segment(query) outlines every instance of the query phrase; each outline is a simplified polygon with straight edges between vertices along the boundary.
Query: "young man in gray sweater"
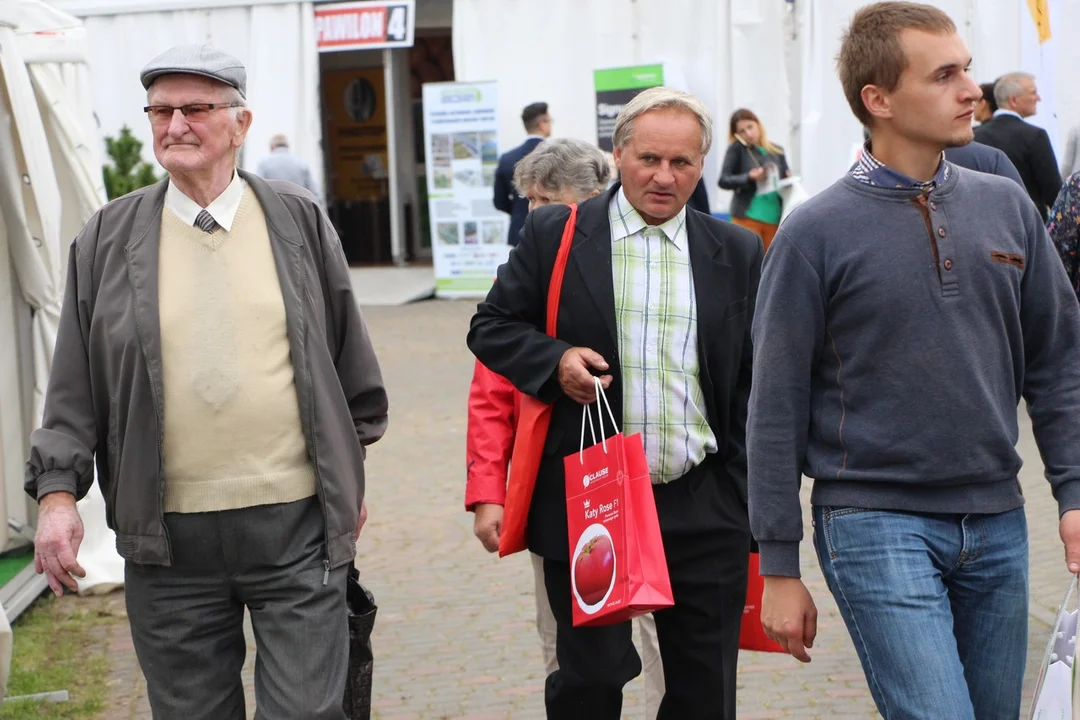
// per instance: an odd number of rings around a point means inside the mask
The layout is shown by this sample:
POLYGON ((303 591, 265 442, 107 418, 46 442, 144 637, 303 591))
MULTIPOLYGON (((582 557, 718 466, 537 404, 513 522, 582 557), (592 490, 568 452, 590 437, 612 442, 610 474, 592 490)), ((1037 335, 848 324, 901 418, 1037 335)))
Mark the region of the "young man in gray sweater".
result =
POLYGON ((765 260, 753 328, 754 374, 748 421, 749 511, 765 577, 762 624, 792 655, 807 663, 816 632, 815 604, 799 577, 799 544, 803 536, 799 491, 801 475, 813 478, 814 539, 822 569, 856 646, 878 708, 885 718, 995 719, 1019 717, 1027 635, 1028 541, 1016 454, 1018 401, 1024 396, 1058 507, 1069 571, 1080 570, 1080 320, 1080 308, 1033 204, 1015 182, 951 165, 942 151, 972 140, 971 114, 981 91, 966 73, 971 57, 949 16, 927 5, 889 1, 856 12, 837 59, 841 81, 853 113, 873 131, 862 161, 845 177, 797 210, 780 229, 765 260))

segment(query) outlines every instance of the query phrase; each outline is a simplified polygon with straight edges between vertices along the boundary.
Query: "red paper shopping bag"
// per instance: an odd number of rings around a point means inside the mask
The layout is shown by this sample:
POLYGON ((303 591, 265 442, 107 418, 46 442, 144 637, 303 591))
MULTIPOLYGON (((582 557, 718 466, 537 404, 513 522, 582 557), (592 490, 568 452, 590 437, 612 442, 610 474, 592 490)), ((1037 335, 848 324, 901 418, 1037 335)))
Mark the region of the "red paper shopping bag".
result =
POLYGON ((749 555, 747 595, 740 631, 739 648, 743 650, 782 653, 786 652, 777 642, 771 639, 765 634, 761 620, 761 604, 764 586, 764 580, 760 573, 760 556, 756 552, 749 555))
MULTIPOLYGON (((593 428, 587 405, 583 410, 582 450, 564 459, 566 483, 573 621, 574 626, 596 626, 618 623, 674 604, 652 488, 641 435, 604 437, 602 416, 600 424, 600 442, 584 448, 584 431, 586 419, 593 428)), ((607 403, 597 379, 598 413, 602 413, 599 397, 607 403)), ((614 418, 608 405, 607 410, 614 426, 614 418)))

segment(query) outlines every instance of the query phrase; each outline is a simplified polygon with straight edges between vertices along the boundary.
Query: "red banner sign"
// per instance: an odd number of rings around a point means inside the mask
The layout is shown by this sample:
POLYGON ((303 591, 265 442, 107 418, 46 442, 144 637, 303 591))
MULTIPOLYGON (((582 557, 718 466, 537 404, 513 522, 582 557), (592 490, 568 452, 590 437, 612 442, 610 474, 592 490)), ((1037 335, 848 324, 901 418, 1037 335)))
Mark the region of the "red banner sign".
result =
POLYGON ((348 50, 411 47, 413 43, 415 24, 415 0, 392 0, 383 2, 351 2, 315 6, 314 18, 317 40, 317 47, 320 52, 331 52, 348 50))

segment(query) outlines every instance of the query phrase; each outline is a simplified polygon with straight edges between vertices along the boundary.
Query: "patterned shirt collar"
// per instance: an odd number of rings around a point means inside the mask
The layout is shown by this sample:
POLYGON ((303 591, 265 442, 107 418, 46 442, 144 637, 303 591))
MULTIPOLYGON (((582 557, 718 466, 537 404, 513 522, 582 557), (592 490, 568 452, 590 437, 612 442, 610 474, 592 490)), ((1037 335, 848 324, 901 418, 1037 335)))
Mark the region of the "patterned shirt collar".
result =
MULTIPOLYGON (((610 203, 609 210, 609 217, 612 230, 612 241, 616 242, 633 236, 646 230, 649 226, 639 213, 630 203, 626 197, 621 186, 610 203)), ((656 227, 662 232, 664 237, 674 245, 680 251, 686 251, 685 233, 686 211, 684 206, 677 215, 656 227)))
POLYGON ((944 154, 933 179, 923 182, 915 180, 883 164, 871 154, 869 140, 864 146, 858 162, 850 173, 853 178, 865 184, 874 186, 895 188, 916 189, 929 191, 944 183, 949 178, 949 165, 944 159, 944 154))

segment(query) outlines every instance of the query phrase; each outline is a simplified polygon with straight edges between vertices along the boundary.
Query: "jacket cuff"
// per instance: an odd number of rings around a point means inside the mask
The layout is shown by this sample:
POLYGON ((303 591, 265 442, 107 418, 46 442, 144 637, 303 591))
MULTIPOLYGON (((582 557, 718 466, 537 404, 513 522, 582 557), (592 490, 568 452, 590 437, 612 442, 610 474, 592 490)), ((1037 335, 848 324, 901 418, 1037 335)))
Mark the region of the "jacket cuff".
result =
POLYGON ((66 492, 77 498, 77 476, 74 471, 66 470, 53 470, 45 472, 38 476, 36 483, 37 492, 36 497, 38 503, 47 494, 58 492, 66 492))
POLYGON ((502 506, 506 503, 504 499, 495 500, 497 499, 474 499, 470 498, 467 502, 465 508, 467 512, 475 512, 476 506, 480 504, 490 504, 502 506))
POLYGON ((799 542, 763 541, 759 541, 760 555, 760 575, 769 576, 801 577, 799 557, 799 542))
POLYGON ((1080 480, 1071 480, 1058 486, 1054 494, 1058 503, 1059 511, 1059 517, 1068 511, 1073 510, 1080 509, 1080 480))

